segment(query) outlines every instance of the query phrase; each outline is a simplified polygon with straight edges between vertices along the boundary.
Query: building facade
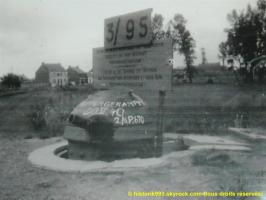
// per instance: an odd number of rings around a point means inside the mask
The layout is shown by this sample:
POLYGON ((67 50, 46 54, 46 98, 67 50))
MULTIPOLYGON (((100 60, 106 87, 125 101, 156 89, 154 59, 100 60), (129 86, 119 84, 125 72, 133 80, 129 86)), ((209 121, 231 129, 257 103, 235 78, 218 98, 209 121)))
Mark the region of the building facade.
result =
POLYGON ((77 66, 75 67, 73 67, 69 66, 67 70, 68 74, 68 79, 70 84, 75 85, 81 85, 88 84, 88 81, 87 74, 77 66))
POLYGON ((60 86, 64 86, 68 84, 68 74, 66 70, 62 67, 60 63, 42 63, 40 67, 38 69, 35 74, 35 78, 36 82, 43 83, 47 83, 51 85, 53 87, 60 86))
POLYGON ((93 84, 93 70, 90 70, 87 74, 88 79, 88 83, 91 84, 93 84))

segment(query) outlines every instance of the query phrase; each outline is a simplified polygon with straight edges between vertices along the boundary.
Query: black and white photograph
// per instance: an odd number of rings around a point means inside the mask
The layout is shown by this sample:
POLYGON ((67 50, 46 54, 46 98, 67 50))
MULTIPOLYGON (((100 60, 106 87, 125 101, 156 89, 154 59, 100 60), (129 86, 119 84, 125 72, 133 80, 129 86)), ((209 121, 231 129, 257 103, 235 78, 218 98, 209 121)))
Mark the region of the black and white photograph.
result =
POLYGON ((266 0, 0 0, 0 200, 194 200, 266 200, 266 0))

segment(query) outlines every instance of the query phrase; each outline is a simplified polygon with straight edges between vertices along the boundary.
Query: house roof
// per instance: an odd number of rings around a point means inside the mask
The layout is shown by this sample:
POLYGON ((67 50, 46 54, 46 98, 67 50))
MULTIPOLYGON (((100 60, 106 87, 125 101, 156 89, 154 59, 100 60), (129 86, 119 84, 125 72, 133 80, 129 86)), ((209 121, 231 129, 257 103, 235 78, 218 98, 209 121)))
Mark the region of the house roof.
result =
POLYGON ((49 71, 50 72, 65 72, 65 70, 61 65, 60 63, 42 63, 42 65, 40 65, 46 67, 49 71))
POLYGON ((84 74, 86 73, 77 66, 75 67, 68 66, 70 67, 68 69, 74 70, 76 72, 80 74, 84 74))

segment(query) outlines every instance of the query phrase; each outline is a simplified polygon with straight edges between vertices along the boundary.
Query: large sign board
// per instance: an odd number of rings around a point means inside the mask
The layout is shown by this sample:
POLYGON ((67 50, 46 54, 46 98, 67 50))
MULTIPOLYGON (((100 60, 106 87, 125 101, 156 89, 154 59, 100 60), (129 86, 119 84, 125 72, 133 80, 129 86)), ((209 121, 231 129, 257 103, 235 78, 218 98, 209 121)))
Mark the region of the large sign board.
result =
POLYGON ((152 9, 147 9, 140 11, 136 12, 109 18, 105 19, 104 26, 104 45, 106 49, 115 48, 134 46, 141 45, 150 44, 152 40, 151 19, 151 15, 152 9))
POLYGON ((172 75, 172 63, 171 61, 173 57, 172 44, 172 40, 162 40, 158 41, 155 41, 153 45, 145 47, 132 48, 128 49, 122 49, 114 51, 109 51, 102 48, 97 48, 93 49, 93 72, 94 84, 96 88, 102 87, 104 86, 108 87, 117 86, 122 85, 120 86, 136 87, 146 89, 171 89, 172 75))

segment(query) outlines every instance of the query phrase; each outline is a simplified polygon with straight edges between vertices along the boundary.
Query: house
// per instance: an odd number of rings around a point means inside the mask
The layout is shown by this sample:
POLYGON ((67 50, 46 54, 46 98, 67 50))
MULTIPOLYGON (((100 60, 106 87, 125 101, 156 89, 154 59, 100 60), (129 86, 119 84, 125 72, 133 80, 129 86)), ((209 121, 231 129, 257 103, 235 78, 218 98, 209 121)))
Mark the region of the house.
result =
POLYGON ((87 74, 88 79, 88 83, 91 84, 93 84, 93 70, 91 69, 87 74))
POLYGON ((83 85, 88 83, 88 78, 86 72, 85 72, 78 67, 80 66, 73 67, 69 66, 67 70, 68 74, 68 78, 69 82, 70 83, 74 85, 83 85))
POLYGON ((36 72, 35 74, 35 78, 36 82, 41 83, 46 83, 50 84, 53 87, 60 86, 64 86, 68 84, 68 74, 66 70, 62 67, 60 63, 45 63, 43 62, 36 72))

